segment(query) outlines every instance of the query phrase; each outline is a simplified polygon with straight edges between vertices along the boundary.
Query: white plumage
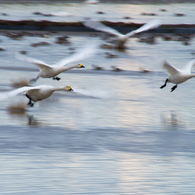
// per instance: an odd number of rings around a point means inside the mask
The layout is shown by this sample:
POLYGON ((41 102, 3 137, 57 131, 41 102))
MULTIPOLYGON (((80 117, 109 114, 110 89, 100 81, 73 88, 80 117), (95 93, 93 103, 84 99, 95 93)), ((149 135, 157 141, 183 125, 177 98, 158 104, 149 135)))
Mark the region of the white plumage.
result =
POLYGON ((90 57, 95 54, 96 50, 96 46, 93 44, 92 44, 89 46, 84 48, 80 51, 74 54, 67 58, 61 60, 55 64, 54 65, 50 65, 40 60, 39 60, 22 55, 18 53, 16 54, 16 58, 20 60, 32 63, 38 66, 40 70, 40 72, 36 78, 31 80, 32 81, 36 81, 39 77, 46 78, 52 78, 55 80, 60 80, 60 78, 55 76, 61 73, 70 69, 77 68, 83 68, 85 67, 81 64, 74 65, 70 66, 64 66, 70 63, 85 59, 90 57))
POLYGON ((122 34, 116 30, 101 23, 97 21, 89 21, 91 20, 84 22, 84 24, 85 26, 96 30, 106 32, 110 34, 112 34, 116 36, 116 42, 117 40, 116 47, 120 48, 124 48, 124 44, 127 42, 128 38, 134 35, 135 34, 152 29, 159 27, 161 24, 159 19, 155 19, 151 21, 150 22, 145 24, 136 30, 134 30, 124 35, 125 34, 122 34))
POLYGON ((193 77, 195 77, 195 74, 192 74, 191 71, 192 67, 195 63, 195 59, 194 59, 190 61, 181 69, 178 69, 171 65, 166 61, 164 61, 163 66, 169 74, 170 75, 169 78, 166 79, 165 84, 160 87, 161 89, 165 87, 168 81, 169 82, 176 84, 176 85, 171 88, 171 92, 175 90, 177 87, 177 85, 182 83, 193 77))
POLYGON ((49 97, 54 93, 52 92, 59 91, 73 91, 73 90, 70 86, 60 87, 55 87, 48 85, 38 85, 40 86, 30 87, 22 87, 8 92, 0 93, 0 100, 4 100, 11 97, 15 96, 22 93, 29 99, 29 101, 28 105, 32 107, 33 105, 32 101, 35 102, 40 101, 49 97))

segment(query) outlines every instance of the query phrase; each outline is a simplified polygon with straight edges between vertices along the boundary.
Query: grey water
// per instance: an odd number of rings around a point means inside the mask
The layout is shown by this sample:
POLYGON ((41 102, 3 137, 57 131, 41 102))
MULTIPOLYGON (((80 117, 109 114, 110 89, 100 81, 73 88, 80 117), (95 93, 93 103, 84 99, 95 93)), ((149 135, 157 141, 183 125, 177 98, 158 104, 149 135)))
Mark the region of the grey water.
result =
MULTIPOLYGON (((34 85, 45 84, 56 86, 69 85, 75 90, 71 92, 56 92, 48 99, 35 103, 34 108, 27 107, 25 113, 16 113, 8 111, 10 106, 22 103, 26 105, 28 101, 25 96, 19 95, 0 102, 0 188, 1 194, 150 194, 194 194, 195 166, 195 110, 194 101, 195 97, 194 78, 178 86, 172 94, 170 90, 173 85, 169 83, 166 88, 160 89, 168 75, 162 68, 162 60, 165 59, 176 67, 180 68, 193 58, 195 41, 193 35, 187 46, 180 41, 166 41, 158 35, 154 44, 139 42, 139 37, 133 37, 129 39, 126 50, 122 51, 98 48, 97 53, 90 58, 80 61, 86 69, 74 70, 60 74, 61 81, 40 78, 34 85), (113 65, 123 70, 117 73, 112 70, 113 65), (144 73, 140 72, 140 66, 151 71, 144 73), (101 66, 103 70, 94 70, 93 65, 101 66), (116 58, 108 58, 107 53, 115 54, 116 58)), ((5 50, 0 52, 0 89, 1 93, 13 89, 12 83, 21 79, 30 79, 36 77, 38 70, 35 65, 17 60, 14 56, 15 52, 26 51, 25 55, 36 58, 50 64, 69 56, 76 50, 83 47, 88 42, 96 42, 100 45, 105 42, 103 33, 93 33, 71 32, 49 33, 50 36, 24 36, 19 41, 0 34, 0 47, 5 50), (64 45, 56 44, 56 38, 65 35, 69 36, 70 45, 64 45), (43 42, 50 43, 46 46, 32 47, 33 43, 43 42)), ((191 15, 195 13, 193 4, 138 5, 116 4, 105 5, 101 4, 94 5, 76 4, 63 4, 67 12, 78 13, 77 17, 71 15, 62 20, 75 21, 80 21, 79 14, 82 16, 81 21, 88 13, 90 17, 103 17, 109 20, 122 21, 122 16, 133 15, 131 20, 143 23, 157 16, 144 16, 139 14, 143 12, 158 12, 164 23, 193 23, 191 15), (173 16, 178 9, 186 16, 179 18, 173 16), (108 13, 103 16, 94 13, 100 9, 108 13), (160 8, 166 8, 168 12, 160 12, 160 8), (113 10, 117 13, 112 17, 113 10)), ((27 14, 30 18, 44 19, 41 16, 33 16, 32 11, 62 11, 62 4, 30 4, 26 5, 18 4, 2 4, 0 11, 8 13, 6 17, 13 19, 26 19, 27 14)), ((140 37, 149 36, 146 32, 140 37)), ((63 19, 55 17, 54 20, 63 19)))

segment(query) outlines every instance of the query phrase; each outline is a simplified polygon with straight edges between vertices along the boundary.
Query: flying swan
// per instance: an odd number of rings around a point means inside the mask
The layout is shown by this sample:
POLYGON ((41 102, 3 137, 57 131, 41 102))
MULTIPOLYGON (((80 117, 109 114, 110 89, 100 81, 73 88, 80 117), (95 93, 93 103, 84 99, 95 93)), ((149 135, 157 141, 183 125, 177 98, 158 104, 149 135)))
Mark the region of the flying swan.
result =
POLYGON ((164 85, 163 85, 160 87, 161 89, 167 86, 165 85, 169 82, 176 84, 176 85, 175 85, 171 88, 171 92, 172 92, 176 89, 178 84, 180 84, 184 82, 193 77, 195 77, 195 74, 191 74, 191 70, 193 65, 194 65, 195 61, 195 59, 194 59, 190 61, 182 68, 184 69, 177 69, 173 66, 168 63, 169 62, 164 61, 163 67, 164 67, 170 76, 165 81, 164 85))
POLYGON ((116 40, 116 47, 118 48, 122 48, 126 47, 124 45, 127 41, 129 37, 133 36, 135 34, 152 29, 159 27, 161 24, 159 19, 155 19, 151 21, 150 22, 145 24, 136 30, 134 30, 126 34, 127 35, 122 34, 116 30, 101 23, 97 21, 93 21, 89 20, 83 23, 86 27, 94 29, 100 31, 107 32, 107 33, 115 35, 117 37, 116 40))
POLYGON ((34 104, 33 102, 35 102, 40 101, 49 97, 54 93, 52 92, 59 91, 73 91, 73 90, 70 86, 60 87, 55 87, 48 85, 38 85, 40 86, 30 87, 22 87, 8 92, 0 93, 0 100, 4 100, 10 97, 16 96, 17 95, 21 93, 26 96, 29 100, 28 104, 31 108, 34 104))
POLYGON ((92 44, 93 45, 83 48, 82 49, 82 50, 74 54, 67 58, 63 59, 59 61, 55 64, 53 65, 49 65, 44 62, 43 61, 28 57, 24 55, 22 55, 18 53, 15 55, 17 59, 35 64, 36 65, 39 67, 40 71, 36 78, 35 78, 30 81, 36 81, 39 77, 46 78, 53 78, 53 80, 60 80, 60 78, 56 76, 61 73, 70 69, 77 68, 83 68, 85 67, 81 64, 74 65, 70 66, 65 66, 66 64, 81 60, 90 57, 95 54, 96 50, 96 46, 92 44))

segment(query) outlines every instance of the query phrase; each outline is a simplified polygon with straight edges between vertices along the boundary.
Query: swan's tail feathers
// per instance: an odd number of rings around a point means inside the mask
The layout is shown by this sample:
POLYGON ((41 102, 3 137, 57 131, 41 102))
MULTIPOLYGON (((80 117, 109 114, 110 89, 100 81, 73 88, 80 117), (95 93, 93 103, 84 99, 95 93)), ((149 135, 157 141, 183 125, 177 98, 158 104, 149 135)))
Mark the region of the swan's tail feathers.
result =
POLYGON ((141 32, 157 28, 161 25, 161 23, 160 19, 155 19, 145 24, 136 30, 133 31, 125 35, 127 36, 128 36, 128 37, 141 32))

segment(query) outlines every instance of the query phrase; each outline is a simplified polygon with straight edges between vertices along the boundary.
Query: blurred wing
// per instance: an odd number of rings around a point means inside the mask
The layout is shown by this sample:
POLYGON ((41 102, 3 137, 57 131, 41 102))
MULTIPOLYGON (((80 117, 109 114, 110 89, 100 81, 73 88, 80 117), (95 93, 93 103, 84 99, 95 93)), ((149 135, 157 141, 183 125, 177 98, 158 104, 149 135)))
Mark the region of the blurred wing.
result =
POLYGON ((189 73, 191 73, 192 66, 195 64, 195 59, 194 59, 190 61, 183 67, 183 70, 185 70, 189 73))
POLYGON ((16 56, 16 58, 22 61, 28 62, 33 64, 37 65, 40 69, 51 68, 51 66, 40 60, 39 60, 25 56, 18 53, 14 55, 16 56))
POLYGON ((29 90, 34 89, 38 89, 41 87, 21 87, 23 88, 19 88, 8 92, 4 92, 0 93, 0 100, 4 100, 11 97, 15 96, 21 93, 23 93, 29 90))
POLYGON ((179 72, 176 68, 171 65, 166 61, 164 61, 163 68, 167 70, 167 71, 170 75, 174 75, 178 73, 179 72))
POLYGON ((91 44, 85 47, 80 49, 81 50, 77 52, 69 57, 62 60, 58 62, 54 65, 53 66, 63 67, 64 66, 69 63, 70 63, 82 60, 90 57, 96 53, 97 49, 97 44, 91 43, 91 44))
POLYGON ((87 21, 83 23, 85 26, 96 30, 105 32, 118 36, 119 36, 123 35, 116 30, 101 23, 97 21, 87 21))
POLYGON ((161 24, 160 20, 159 19, 155 19, 145 24, 136 30, 129 32, 131 33, 126 34, 127 37, 128 35, 128 37, 141 32, 156 28, 160 26, 161 24))

